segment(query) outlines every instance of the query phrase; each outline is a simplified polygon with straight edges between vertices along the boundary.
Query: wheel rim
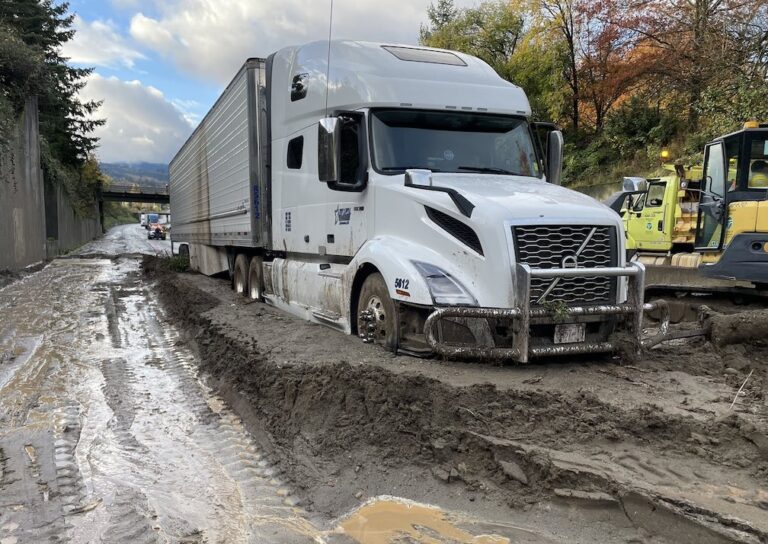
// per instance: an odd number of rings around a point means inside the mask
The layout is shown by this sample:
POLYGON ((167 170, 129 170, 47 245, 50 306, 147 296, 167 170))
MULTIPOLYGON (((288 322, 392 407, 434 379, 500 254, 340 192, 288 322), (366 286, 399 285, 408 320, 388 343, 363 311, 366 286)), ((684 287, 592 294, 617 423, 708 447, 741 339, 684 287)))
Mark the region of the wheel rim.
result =
POLYGON ((360 312, 358 319, 358 332, 365 342, 382 342, 386 339, 387 333, 387 317, 385 307, 379 296, 374 295, 369 298, 367 303, 360 312))
POLYGON ((244 293, 245 289, 245 287, 242 273, 238 272, 236 275, 235 282, 235 291, 239 294, 240 294, 244 293))

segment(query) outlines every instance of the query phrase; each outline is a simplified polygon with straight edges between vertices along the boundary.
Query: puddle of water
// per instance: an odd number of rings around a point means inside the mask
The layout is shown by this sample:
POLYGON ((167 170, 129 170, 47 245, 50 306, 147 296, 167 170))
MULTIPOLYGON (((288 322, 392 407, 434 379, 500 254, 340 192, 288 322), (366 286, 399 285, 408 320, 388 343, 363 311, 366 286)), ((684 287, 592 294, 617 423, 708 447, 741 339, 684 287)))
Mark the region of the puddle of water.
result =
POLYGON ((524 529, 487 523, 482 523, 447 512, 437 507, 390 497, 381 497, 367 503, 352 513, 341 522, 336 532, 347 535, 360 544, 393 544, 397 543, 422 544, 511 544, 519 542, 545 543, 551 541, 524 529))

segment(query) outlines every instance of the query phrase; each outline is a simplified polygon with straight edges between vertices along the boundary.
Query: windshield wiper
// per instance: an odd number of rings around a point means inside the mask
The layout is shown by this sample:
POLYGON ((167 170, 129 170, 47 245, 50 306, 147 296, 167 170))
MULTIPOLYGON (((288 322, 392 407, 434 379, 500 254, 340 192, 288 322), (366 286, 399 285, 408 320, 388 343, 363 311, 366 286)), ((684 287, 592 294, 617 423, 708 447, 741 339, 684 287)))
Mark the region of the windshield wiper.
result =
POLYGON ((389 167, 383 167, 379 169, 382 171, 397 171, 402 170, 404 171, 410 169, 422 169, 429 170, 433 172, 440 172, 440 170, 423 166, 393 166, 389 167))
POLYGON ((487 173, 509 175, 520 175, 520 174, 503 169, 499 168, 476 166, 460 166, 456 168, 459 170, 475 171, 473 172, 487 173))

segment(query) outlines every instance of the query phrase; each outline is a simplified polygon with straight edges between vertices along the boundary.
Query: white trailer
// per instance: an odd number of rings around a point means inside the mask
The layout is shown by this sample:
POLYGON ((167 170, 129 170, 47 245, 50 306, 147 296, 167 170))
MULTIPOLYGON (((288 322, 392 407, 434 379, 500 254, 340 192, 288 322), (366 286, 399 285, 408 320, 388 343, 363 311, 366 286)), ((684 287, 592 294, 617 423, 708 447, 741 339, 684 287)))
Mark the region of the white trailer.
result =
POLYGON ((530 122, 531 109, 524 91, 499 77, 487 64, 475 57, 445 50, 345 41, 326 41, 282 49, 266 59, 249 59, 170 164, 170 200, 174 218, 173 239, 191 259, 191 267, 209 275, 228 272, 238 292, 393 350, 419 354, 504 358, 524 362, 535 356, 616 350, 615 333, 640 347, 643 299, 643 265, 625 262, 624 231, 618 215, 591 198, 559 186, 562 158, 562 135, 553 127, 530 122))

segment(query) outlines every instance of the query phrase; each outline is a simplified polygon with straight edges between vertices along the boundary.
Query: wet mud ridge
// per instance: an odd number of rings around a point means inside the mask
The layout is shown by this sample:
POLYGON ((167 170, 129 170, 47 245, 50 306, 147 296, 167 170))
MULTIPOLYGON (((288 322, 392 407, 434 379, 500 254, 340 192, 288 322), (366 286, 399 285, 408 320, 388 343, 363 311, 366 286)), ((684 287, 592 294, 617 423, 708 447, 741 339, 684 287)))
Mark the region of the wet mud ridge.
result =
POLYGON ((298 499, 223 400, 200 381, 195 357, 158 313, 158 305, 140 273, 137 258, 98 259, 59 259, 37 274, 0 290, 0 543, 77 542, 141 543, 145 542, 313 542, 312 530, 298 499))
POLYGON ((226 282, 191 274, 172 274, 152 260, 145 262, 146 280, 155 284, 166 318, 182 331, 183 342, 197 357, 212 386, 233 407, 311 515, 338 516, 379 495, 392 495, 514 521, 522 526, 544 528, 542 535, 563 542, 768 542, 768 410, 766 404, 766 346, 740 346, 718 351, 699 341, 658 348, 630 366, 612 358, 544 362, 523 367, 503 367, 396 357, 324 328, 293 319, 259 303, 250 303, 229 292, 226 282), (751 378, 737 398, 736 391, 751 371, 751 378))

